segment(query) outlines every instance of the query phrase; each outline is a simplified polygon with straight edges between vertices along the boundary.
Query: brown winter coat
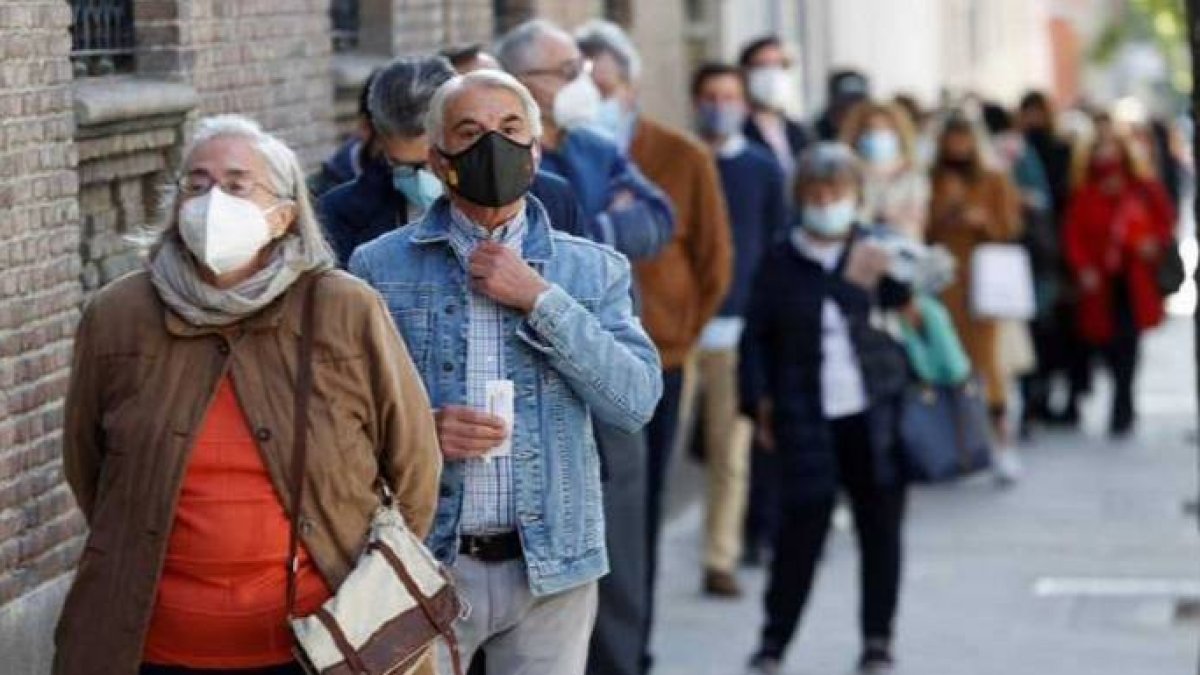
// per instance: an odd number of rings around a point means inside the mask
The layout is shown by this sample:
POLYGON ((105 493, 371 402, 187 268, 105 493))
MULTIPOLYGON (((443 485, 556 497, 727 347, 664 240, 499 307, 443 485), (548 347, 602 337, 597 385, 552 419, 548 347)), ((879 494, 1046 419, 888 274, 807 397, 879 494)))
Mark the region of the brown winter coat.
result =
POLYGON ((972 317, 970 306, 970 288, 972 255, 976 247, 984 243, 1010 241, 1021 233, 1019 193, 1005 174, 985 170, 972 180, 968 181, 955 174, 935 170, 927 236, 930 243, 944 245, 958 262, 956 281, 943 294, 943 300, 951 314, 953 321, 977 374, 982 377, 987 388, 989 405, 998 410, 1006 404, 1006 377, 1000 362, 998 325, 996 321, 972 317), (963 213, 976 206, 986 217, 982 226, 973 226, 963 221, 963 213))
POLYGON ((717 168, 711 152, 697 140, 644 117, 638 120, 630 150, 631 159, 645 175, 666 193, 675 210, 676 224, 673 239, 657 257, 635 264, 637 280, 643 295, 643 319, 649 333, 660 352, 664 369, 678 368, 683 365, 705 325, 718 311, 732 282, 733 254, 729 217, 717 168))
MULTIPOLYGON (((100 292, 87 307, 77 334, 63 439, 65 474, 91 530, 56 633, 55 675, 133 675, 137 673, 188 456, 220 380, 228 372, 280 500, 290 512, 289 485, 293 430, 293 393, 304 290, 313 277, 302 278, 281 299, 229 330, 197 328, 165 309, 145 272, 124 277, 100 292)), ((380 471, 397 495, 398 506, 414 530, 423 535, 429 530, 436 505, 440 456, 433 418, 424 388, 380 298, 362 282, 335 271, 319 278, 314 359, 314 392, 310 407, 310 450, 301 523, 302 540, 316 566, 333 589, 344 580, 360 552, 378 498, 372 484, 380 471)))

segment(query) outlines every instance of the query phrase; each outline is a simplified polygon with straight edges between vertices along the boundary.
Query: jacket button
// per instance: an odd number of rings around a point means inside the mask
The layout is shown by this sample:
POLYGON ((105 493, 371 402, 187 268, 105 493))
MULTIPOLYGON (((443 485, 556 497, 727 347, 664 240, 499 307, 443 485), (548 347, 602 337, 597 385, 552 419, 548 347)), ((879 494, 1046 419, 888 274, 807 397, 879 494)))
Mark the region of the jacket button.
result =
POLYGON ((443 365, 443 371, 447 372, 451 372, 455 369, 453 364, 449 362, 445 362, 443 365))
POLYGON ((230 354, 230 348, 228 344, 224 342, 221 342, 218 347, 218 351, 221 355, 226 356, 230 354))
POLYGON ((255 436, 259 441, 266 442, 272 440, 272 434, 269 429, 264 427, 260 427, 255 431, 255 436))
POLYGON ((445 313, 449 315, 453 315, 456 311, 456 306, 452 305, 449 305, 445 307, 445 313))
POLYGON ((312 520, 306 517, 301 517, 299 520, 299 528, 302 535, 308 536, 312 535, 315 530, 315 525, 312 520))
POLYGON ((444 499, 447 499, 453 496, 453 491, 448 487, 441 487, 439 491, 439 496, 444 499))

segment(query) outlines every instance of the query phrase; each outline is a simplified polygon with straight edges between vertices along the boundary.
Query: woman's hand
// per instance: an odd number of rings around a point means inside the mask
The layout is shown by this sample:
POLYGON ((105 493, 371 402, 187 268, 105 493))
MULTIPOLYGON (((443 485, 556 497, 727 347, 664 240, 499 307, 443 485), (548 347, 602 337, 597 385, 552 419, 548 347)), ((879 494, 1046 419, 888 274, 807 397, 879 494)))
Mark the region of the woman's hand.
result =
POLYGON ((457 461, 478 458, 500 445, 508 437, 509 431, 503 418, 462 406, 447 406, 435 412, 437 432, 443 455, 448 461, 457 461))
POLYGON ((755 435, 757 443, 765 450, 773 453, 776 449, 776 440, 774 435, 773 422, 773 401, 767 398, 765 398, 759 401, 756 417, 756 424, 755 435))
POLYGON ((1101 276, 1094 268, 1084 268, 1079 273, 1079 281, 1081 289, 1086 293, 1092 293, 1098 291, 1101 285, 1101 276))
POLYGON ((1161 254, 1162 250, 1159 244, 1153 239, 1147 238, 1140 242, 1137 248, 1138 255, 1145 261, 1151 263, 1157 262, 1161 254))

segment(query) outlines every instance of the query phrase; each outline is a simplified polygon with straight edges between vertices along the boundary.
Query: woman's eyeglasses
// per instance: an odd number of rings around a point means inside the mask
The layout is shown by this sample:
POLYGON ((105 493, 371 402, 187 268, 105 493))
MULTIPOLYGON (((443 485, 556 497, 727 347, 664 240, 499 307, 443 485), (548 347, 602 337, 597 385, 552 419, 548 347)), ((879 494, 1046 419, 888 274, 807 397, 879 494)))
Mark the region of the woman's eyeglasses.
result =
POLYGON ((186 197, 193 197, 205 195, 215 186, 219 186, 222 191, 232 196, 240 198, 247 198, 252 197, 256 190, 261 190, 274 197, 281 198, 277 193, 248 175, 232 175, 221 182, 204 172, 196 172, 183 177, 179 180, 178 185, 180 192, 186 197))

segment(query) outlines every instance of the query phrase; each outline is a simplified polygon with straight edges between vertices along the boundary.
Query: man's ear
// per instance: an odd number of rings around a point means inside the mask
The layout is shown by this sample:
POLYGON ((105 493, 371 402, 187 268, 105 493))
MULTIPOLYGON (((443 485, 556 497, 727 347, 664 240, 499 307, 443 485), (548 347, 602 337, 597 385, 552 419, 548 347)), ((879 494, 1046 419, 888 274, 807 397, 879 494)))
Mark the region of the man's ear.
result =
POLYGON ((451 187, 456 187, 459 180, 457 173, 453 168, 451 164, 434 144, 431 144, 428 151, 427 158, 427 167, 445 184, 451 187))

